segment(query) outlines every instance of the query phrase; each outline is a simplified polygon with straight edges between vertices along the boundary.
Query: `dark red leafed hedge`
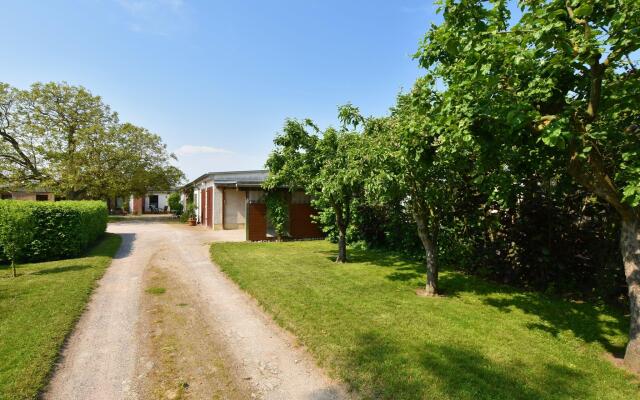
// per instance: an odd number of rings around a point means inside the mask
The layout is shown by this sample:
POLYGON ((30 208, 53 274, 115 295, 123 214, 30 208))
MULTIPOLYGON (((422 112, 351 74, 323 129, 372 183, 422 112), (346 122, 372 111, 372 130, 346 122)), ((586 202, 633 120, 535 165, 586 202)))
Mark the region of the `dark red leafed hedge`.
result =
POLYGON ((105 233, 107 222, 108 211, 105 203, 100 201, 71 201, 47 202, 0 200, 0 250, 2 257, 6 260, 14 260, 19 262, 51 260, 78 256, 105 233))

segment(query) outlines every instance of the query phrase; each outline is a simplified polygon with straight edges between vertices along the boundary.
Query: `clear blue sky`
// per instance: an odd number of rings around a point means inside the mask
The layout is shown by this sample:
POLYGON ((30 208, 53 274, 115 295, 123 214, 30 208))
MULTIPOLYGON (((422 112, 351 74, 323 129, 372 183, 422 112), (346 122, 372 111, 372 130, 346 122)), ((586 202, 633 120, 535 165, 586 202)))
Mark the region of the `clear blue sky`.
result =
POLYGON ((408 89, 421 72, 411 56, 431 23, 440 20, 431 1, 334 0, 280 1, 113 0, 39 1, 6 0, 0 7, 2 18, 0 34, 3 39, 0 80, 24 89, 36 81, 62 81, 85 86, 119 113, 121 120, 133 122, 161 135, 171 150, 178 154, 180 166, 191 179, 207 171, 261 168, 272 146, 272 139, 281 128, 286 117, 312 118, 322 126, 336 123, 336 106, 351 101, 367 115, 386 114, 400 88, 408 89))

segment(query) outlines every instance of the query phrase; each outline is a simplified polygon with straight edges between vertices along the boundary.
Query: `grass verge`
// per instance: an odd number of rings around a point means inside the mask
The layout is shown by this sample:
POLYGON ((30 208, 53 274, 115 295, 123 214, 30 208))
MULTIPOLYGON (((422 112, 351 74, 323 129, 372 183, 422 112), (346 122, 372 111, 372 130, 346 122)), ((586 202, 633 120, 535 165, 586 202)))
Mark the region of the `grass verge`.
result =
POLYGON ((0 266, 0 399, 25 399, 36 398, 41 389, 45 386, 61 346, 82 312, 97 281, 103 274, 121 244, 121 237, 108 233, 85 257, 65 260, 18 265, 18 278, 12 278, 10 268, 6 266, 0 266))
POLYGON ((640 384, 635 377, 616 367, 603 356, 608 353, 619 354, 625 347, 628 321, 622 313, 600 306, 570 302, 536 293, 524 292, 452 271, 444 271, 439 282, 446 296, 435 298, 416 297, 415 290, 424 283, 423 265, 383 251, 350 250, 351 263, 335 264, 335 245, 322 241, 286 243, 214 243, 211 248, 212 259, 236 282, 259 301, 278 323, 295 334, 330 374, 340 379, 363 398, 412 399, 621 399, 640 398, 640 384))

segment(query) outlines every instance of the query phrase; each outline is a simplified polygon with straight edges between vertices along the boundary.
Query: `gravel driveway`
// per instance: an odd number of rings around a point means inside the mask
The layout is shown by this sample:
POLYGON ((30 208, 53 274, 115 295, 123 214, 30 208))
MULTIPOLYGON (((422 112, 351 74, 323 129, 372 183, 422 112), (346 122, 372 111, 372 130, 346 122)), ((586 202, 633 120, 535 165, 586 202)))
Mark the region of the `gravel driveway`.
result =
MULTIPOLYGON (((231 231, 215 232, 203 228, 153 221, 130 221, 110 224, 108 230, 123 236, 123 244, 106 273, 63 351, 62 357, 44 397, 50 399, 143 399, 149 397, 143 389, 149 376, 149 369, 161 369, 167 357, 148 360, 149 355, 164 354, 165 349, 147 349, 152 341, 145 339, 152 330, 162 331, 164 325, 149 325, 163 321, 140 315, 145 306, 150 271, 158 271, 171 286, 162 296, 164 304, 189 305, 191 318, 197 316, 198 335, 185 333, 173 336, 181 338, 173 346, 171 359, 192 358, 174 365, 188 365, 189 371, 171 371, 198 382, 200 392, 206 392, 209 378, 199 371, 211 370, 211 365, 200 365, 224 354, 223 366, 241 392, 250 393, 252 398, 273 399, 346 399, 344 390, 325 376, 305 351, 296 345, 295 338, 280 328, 242 291, 209 260, 209 244, 216 240, 242 240, 243 234, 231 231), (193 356, 195 347, 197 353, 216 352, 216 356, 204 354, 193 356)), ((166 394, 166 398, 195 398, 196 388, 184 382, 181 387, 166 394)))

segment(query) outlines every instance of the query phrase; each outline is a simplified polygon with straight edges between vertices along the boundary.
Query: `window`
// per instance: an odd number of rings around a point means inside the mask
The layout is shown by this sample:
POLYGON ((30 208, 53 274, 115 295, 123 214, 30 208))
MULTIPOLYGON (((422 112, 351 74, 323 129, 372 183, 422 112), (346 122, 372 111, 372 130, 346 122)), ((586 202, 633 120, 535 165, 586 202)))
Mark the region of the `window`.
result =
POLYGON ((45 194, 36 194, 36 201, 48 201, 49 199, 49 195, 45 194))
POLYGON ((150 195, 149 198, 149 207, 152 209, 158 209, 159 205, 159 199, 158 195, 150 195))
POLYGON ((2 194, 1 195, 1 199, 4 200, 9 200, 13 198, 11 193, 4 193, 2 194))

